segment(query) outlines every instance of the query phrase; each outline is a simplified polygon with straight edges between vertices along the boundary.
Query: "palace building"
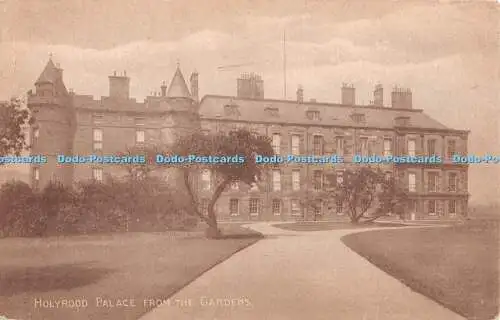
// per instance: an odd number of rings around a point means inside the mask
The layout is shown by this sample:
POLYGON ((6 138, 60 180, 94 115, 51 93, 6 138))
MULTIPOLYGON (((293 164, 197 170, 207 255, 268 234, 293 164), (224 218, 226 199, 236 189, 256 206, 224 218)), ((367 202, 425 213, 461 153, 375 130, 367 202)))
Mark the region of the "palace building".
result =
MULTIPOLYGON (((468 131, 451 129, 428 116, 420 109, 413 108, 411 90, 394 87, 389 107, 384 102, 383 86, 374 87, 373 100, 369 105, 357 105, 354 86, 346 84, 341 86, 341 103, 322 103, 314 100, 304 101, 304 90, 299 86, 295 100, 265 99, 263 78, 254 74, 244 74, 237 80, 237 96, 208 95, 198 99, 198 74, 194 71, 189 78, 189 87, 178 65, 169 86, 162 84, 159 93, 147 97, 142 103, 130 97, 130 79, 125 72, 109 76, 109 96, 96 100, 92 96, 80 95, 66 89, 61 68, 50 60, 35 83, 36 90, 28 95, 28 105, 36 120, 31 128, 32 146, 31 153, 47 155, 47 164, 31 166, 31 182, 34 188, 41 188, 53 179, 68 185, 87 179, 103 180, 108 175, 118 174, 116 166, 83 164, 57 164, 57 155, 119 154, 128 148, 139 145, 171 143, 177 136, 197 130, 214 131, 246 128, 270 137, 276 154, 287 155, 338 155, 344 158, 345 164, 322 165, 306 164, 287 164, 270 170, 261 182, 252 186, 234 183, 224 193, 217 203, 217 212, 221 220, 282 220, 305 219, 311 216, 310 210, 303 207, 300 200, 305 194, 317 192, 323 188, 326 181, 341 181, 343 168, 350 166, 354 155, 440 156, 443 161, 439 164, 425 163, 401 163, 385 164, 380 167, 404 184, 409 195, 407 210, 409 219, 449 218, 467 214, 468 197, 468 165, 452 163, 451 157, 456 154, 467 155, 468 131)), ((200 174, 198 184, 202 210, 206 209, 210 195, 214 188, 214 178, 208 169, 200 174)), ((315 219, 341 219, 345 217, 345 208, 341 202, 333 206, 317 206, 312 213, 315 219)))

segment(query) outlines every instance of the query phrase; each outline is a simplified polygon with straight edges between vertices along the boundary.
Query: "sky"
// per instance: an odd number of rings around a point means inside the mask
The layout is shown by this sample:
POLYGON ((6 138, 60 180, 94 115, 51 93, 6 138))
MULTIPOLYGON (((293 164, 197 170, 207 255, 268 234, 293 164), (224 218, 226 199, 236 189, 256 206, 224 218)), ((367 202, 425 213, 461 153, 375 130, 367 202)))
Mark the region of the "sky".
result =
MULTIPOLYGON (((390 91, 394 85, 412 88, 414 105, 451 128, 470 130, 469 153, 500 155, 499 57, 499 6, 493 1, 402 1, 236 0, 0 0, 0 101, 30 90, 52 52, 54 61, 63 68, 66 86, 79 94, 91 94, 98 98, 108 94, 108 75, 126 70, 131 79, 131 95, 140 101, 153 91, 158 91, 162 81, 170 81, 178 61, 186 78, 195 70, 199 72, 200 94, 236 95, 236 79, 241 72, 257 72, 265 80, 265 97, 284 99, 283 38, 286 39, 286 99, 295 99, 296 86, 303 85, 305 98, 325 102, 339 102, 341 83, 348 82, 356 86, 356 102, 369 104, 375 84, 380 83, 385 87, 385 103, 390 105, 390 91), (238 67, 219 69, 228 65, 242 65, 238 67)), ((471 201, 490 202, 499 199, 500 165, 471 165, 469 184, 471 201)))

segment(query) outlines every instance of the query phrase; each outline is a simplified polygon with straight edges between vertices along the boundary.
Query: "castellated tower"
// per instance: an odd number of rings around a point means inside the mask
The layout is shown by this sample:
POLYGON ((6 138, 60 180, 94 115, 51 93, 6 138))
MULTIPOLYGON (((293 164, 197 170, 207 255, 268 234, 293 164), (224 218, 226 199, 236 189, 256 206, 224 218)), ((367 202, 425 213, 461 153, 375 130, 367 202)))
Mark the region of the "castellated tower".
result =
POLYGON ((31 170, 31 181, 32 187, 40 189, 44 187, 51 181, 58 181, 69 187, 73 181, 73 167, 68 165, 57 165, 57 155, 62 154, 68 155, 72 154, 73 142, 76 127, 76 123, 75 113, 72 107, 71 97, 66 88, 63 81, 63 70, 54 64, 51 58, 35 83, 36 91, 28 95, 28 106, 35 120, 31 126, 30 130, 31 142, 31 154, 36 155, 40 154, 47 156, 47 163, 43 164, 32 165, 31 170))

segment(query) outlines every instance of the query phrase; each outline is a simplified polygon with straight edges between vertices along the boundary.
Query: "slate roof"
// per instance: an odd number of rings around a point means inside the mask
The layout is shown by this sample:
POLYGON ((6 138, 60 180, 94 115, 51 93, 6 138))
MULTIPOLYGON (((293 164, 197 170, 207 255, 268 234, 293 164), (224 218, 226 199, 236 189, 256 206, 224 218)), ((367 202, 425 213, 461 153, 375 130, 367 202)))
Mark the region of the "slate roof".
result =
POLYGON ((167 97, 176 98, 180 97, 185 98, 191 98, 191 95, 187 86, 183 75, 178 66, 170 84, 167 93, 167 97))
POLYGON ((394 118, 399 117, 409 117, 409 127, 445 130, 452 130, 424 113, 421 109, 396 109, 388 107, 360 106, 349 106, 340 104, 304 102, 300 103, 294 101, 263 99, 263 100, 239 98, 226 96, 207 95, 201 100, 199 112, 202 119, 236 120, 263 123, 283 123, 303 125, 313 125, 336 126, 367 127, 386 129, 392 129, 395 125, 394 118), (307 119, 306 111, 320 111, 320 120, 307 119), (225 105, 238 106, 238 112, 231 115, 225 112, 225 105), (364 121, 360 123, 352 117, 353 113, 364 114, 364 121), (270 113, 269 109, 276 109, 270 113))

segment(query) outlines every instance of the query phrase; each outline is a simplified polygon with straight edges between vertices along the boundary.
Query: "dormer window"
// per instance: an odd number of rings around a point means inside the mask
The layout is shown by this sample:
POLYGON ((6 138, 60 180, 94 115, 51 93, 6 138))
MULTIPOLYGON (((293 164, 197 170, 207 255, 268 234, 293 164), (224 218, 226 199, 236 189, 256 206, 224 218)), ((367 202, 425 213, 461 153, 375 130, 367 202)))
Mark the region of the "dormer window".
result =
POLYGON ((320 120, 320 112, 318 111, 308 111, 307 110, 306 115, 309 120, 320 120))
POLYGON ((224 107, 224 114, 227 116, 239 116, 241 115, 239 109, 240 108, 236 105, 227 105, 225 106, 224 107))
POLYGON ((266 107, 265 110, 267 114, 268 115, 272 117, 279 117, 279 110, 278 108, 270 107, 266 107))
POLYGON ((397 116, 399 117, 395 117, 394 120, 396 126, 409 126, 410 124, 410 117, 408 116, 397 116))
POLYGON ((351 118, 354 122, 358 123, 365 122, 365 115, 361 113, 353 113, 352 115, 351 113, 351 118))

